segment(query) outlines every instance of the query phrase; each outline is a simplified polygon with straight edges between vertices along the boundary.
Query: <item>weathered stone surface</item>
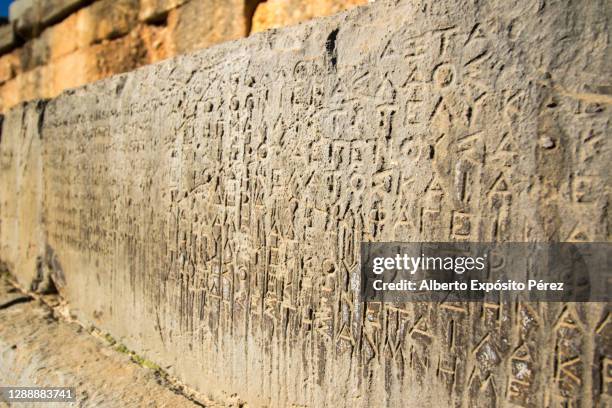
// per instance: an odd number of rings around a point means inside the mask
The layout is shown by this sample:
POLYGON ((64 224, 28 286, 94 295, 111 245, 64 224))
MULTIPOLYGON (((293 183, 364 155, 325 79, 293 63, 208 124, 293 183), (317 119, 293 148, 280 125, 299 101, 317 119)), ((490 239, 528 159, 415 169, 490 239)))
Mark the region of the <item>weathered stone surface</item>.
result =
POLYGON ((37 6, 40 7, 41 22, 44 27, 48 26, 57 22, 69 15, 80 8, 96 0, 39 0, 37 6))
POLYGON ((52 84, 50 75, 51 71, 46 67, 38 67, 33 70, 21 73, 12 79, 4 83, 0 88, 0 109, 4 110, 17 105, 23 101, 27 101, 46 96, 51 95, 52 84))
POLYGON ((167 26, 143 25, 138 31, 140 37, 147 57, 147 63, 152 63, 157 62, 172 56, 170 49, 170 41, 169 30, 167 26))
MULTIPOLYGON (((605 1, 536 5, 527 0, 479 2, 450 0, 433 2, 389 1, 281 31, 272 31, 95 83, 50 101, 41 117, 45 254, 54 254, 50 274, 64 277, 60 289, 80 319, 103 328, 198 389, 237 392, 254 406, 466 406, 606 406, 612 397, 610 382, 612 320, 608 304, 362 304, 352 283, 358 270, 359 241, 610 241, 609 187, 611 101, 605 33, 610 24, 605 1)), ((14 162, 21 160, 10 155, 0 181, 10 195, 14 162)), ((3 127, 3 135, 21 133, 22 125, 13 119, 3 127)), ((31 284, 27 266, 13 265, 23 284, 31 284)), ((2 234, 8 259, 19 259, 2 234)), ((16 210, 0 210, 3 226, 16 210)))
POLYGON ((189 0, 141 0, 140 5, 139 20, 147 22, 156 22, 166 17, 169 11, 187 2, 189 0))
MULTIPOLYGON (((137 32, 130 32, 129 35, 101 44, 97 44, 83 51, 87 55, 83 58, 88 61, 92 74, 96 79, 89 79, 77 85, 80 85, 116 74, 133 70, 145 64, 147 60, 147 56, 142 41, 137 32)), ((66 71, 64 67, 56 67, 56 79, 64 78, 66 71)), ((67 89, 58 85, 56 94, 60 93, 62 89, 67 89)))
POLYGON ((296 23, 305 19, 330 14, 353 5, 364 3, 366 0, 324 0, 304 2, 274 2, 261 4, 257 14, 253 17, 258 0, 212 1, 158 0, 98 0, 93 2, 78 3, 80 8, 54 25, 46 26, 41 21, 42 6, 36 1, 17 2, 14 7, 13 18, 16 24, 26 24, 25 36, 32 37, 9 57, 0 56, 0 86, 17 76, 24 76, 0 89, 0 95, 12 93, 0 101, 0 108, 4 110, 20 102, 36 98, 54 97, 65 88, 57 88, 56 83, 82 84, 125 71, 126 64, 133 67, 162 60, 175 55, 193 51, 225 41, 236 39, 248 35, 253 27, 255 31, 296 23), (105 68, 106 74, 83 75, 95 61, 81 60, 82 67, 72 67, 77 70, 56 81, 60 60, 71 61, 79 60, 85 54, 92 54, 87 50, 93 45, 103 44, 109 55, 115 52, 113 40, 130 36, 129 42, 134 42, 133 36, 139 36, 140 44, 134 60, 128 64, 123 51, 115 60, 122 60, 115 70, 105 68), (37 20, 36 27, 25 23, 37 20), (86 82, 78 78, 89 78, 86 82))
MULTIPOLYGON (((0 88, 0 109, 5 109, 26 100, 53 97, 65 90, 86 84, 118 73, 132 70, 146 63, 148 59, 143 42, 137 32, 132 32, 128 35, 105 43, 99 43, 89 47, 79 49, 46 64, 40 65, 20 74, 5 82, 0 88)), ((21 55, 21 63, 26 61, 21 55)), ((0 74, 4 71, 0 68, 0 74)), ((27 61, 32 61, 31 57, 27 61)))
POLYGON ((13 78, 19 73, 21 68, 19 54, 19 50, 14 50, 14 51, 0 56, 0 85, 13 78))
POLYGON ((209 1, 191 1, 172 11, 168 17, 168 25, 171 38, 171 56, 200 49, 225 41, 241 38, 247 35, 250 24, 244 13, 245 0, 211 0, 209 1))
POLYGON ((55 96, 63 90, 79 86, 122 72, 130 71, 143 64, 146 59, 145 51, 142 42, 136 33, 105 43, 100 43, 86 48, 78 49, 77 51, 60 58, 48 65, 41 67, 48 86, 45 93, 40 96, 46 97, 55 96), (68 71, 71 75, 65 75, 68 71))
POLYGON ((50 62, 50 50, 48 42, 45 37, 40 37, 27 42, 24 45, 19 51, 20 62, 20 66, 23 71, 29 71, 35 68, 46 64, 50 62))
POLYGON ((61 22, 45 30, 42 35, 27 42, 20 50, 21 66, 25 72, 36 67, 48 64, 52 61, 76 51, 81 48, 86 48, 94 44, 126 36, 134 27, 136 23, 138 0, 102 0, 80 10, 61 22))
POLYGON ((14 33, 12 26, 8 24, 0 26, 0 54, 3 54, 13 49, 17 44, 17 40, 14 33))
POLYGON ((139 4, 139 0, 103 0, 96 2, 89 7, 82 9, 79 13, 79 18, 78 25, 81 37, 79 42, 81 46, 85 46, 99 42, 103 40, 118 38, 126 35, 133 29, 137 22, 138 8, 139 4))
POLYGON ((173 3, 167 24, 147 25, 138 22, 139 5, 137 0, 100 0, 79 10, 55 25, 46 28, 39 36, 28 41, 9 57, 0 56, 0 109, 4 110, 20 102, 37 98, 54 97, 63 90, 58 84, 77 86, 179 54, 203 48, 217 43, 242 37, 248 34, 251 14, 245 12, 248 1, 238 0, 227 2, 202 2, 177 8, 182 2, 173 3))
POLYGON ((61 20, 80 8, 96 0, 17 0, 10 4, 9 13, 10 21, 14 23, 16 31, 22 36, 26 38, 32 38, 38 36, 44 28, 49 26, 61 20))
POLYGON ((25 14, 27 10, 33 8, 36 0, 15 0, 10 3, 9 8, 9 21, 13 22, 19 19, 25 14))
POLYGON ((253 17, 252 26, 252 32, 254 33, 273 28, 277 28, 296 24, 317 17, 327 16, 360 5, 367 4, 369 0, 269 0, 259 4, 253 17))
POLYGON ((9 18, 17 33, 23 38, 32 38, 36 36, 41 32, 43 28, 40 21, 41 17, 37 0, 16 0, 11 3, 9 9, 9 18))
MULTIPOLYGON (((20 386, 75 387, 78 407, 194 407, 198 406, 215 407, 224 406, 205 401, 198 405, 159 383, 153 371, 137 365, 131 361, 128 355, 118 352, 102 341, 86 333, 80 326, 54 319, 50 309, 34 300, 28 299, 0 280, 0 383, 4 386, 20 386)), ((37 407, 41 403, 19 403, 23 407, 37 407)), ((48 403, 45 406, 58 407, 68 405, 48 403)), ((0 406, 5 406, 1 400, 0 406)))

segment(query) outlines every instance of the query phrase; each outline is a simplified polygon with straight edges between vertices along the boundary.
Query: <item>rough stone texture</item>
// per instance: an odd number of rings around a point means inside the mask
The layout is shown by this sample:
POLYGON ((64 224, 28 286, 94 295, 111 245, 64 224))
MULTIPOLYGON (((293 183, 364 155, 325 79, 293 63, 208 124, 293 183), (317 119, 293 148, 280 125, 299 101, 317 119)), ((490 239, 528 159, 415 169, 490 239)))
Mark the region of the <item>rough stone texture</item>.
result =
MULTIPOLYGON (((71 386, 77 389, 77 407, 194 407, 199 406, 161 385, 151 370, 141 367, 130 361, 129 357, 114 350, 108 345, 86 333, 81 327, 56 320, 49 308, 20 294, 0 280, 0 383, 4 386, 71 386)), ((19 403, 18 407, 40 407, 40 403, 19 403)), ((66 407, 65 403, 44 403, 46 407, 66 407)), ((205 407, 222 406, 205 403, 205 407)), ((7 406, 0 400, 0 407, 7 406)))
POLYGON ((368 0, 269 0, 259 4, 254 15, 252 25, 252 33, 259 32, 269 29, 283 27, 288 25, 292 25, 317 17, 327 16, 360 5, 368 3, 368 0))
MULTIPOLYGON (((50 101, 41 117, 43 190, 44 250, 43 282, 53 278, 80 320, 97 325, 200 390, 238 393, 252 406, 426 406, 485 407, 511 405, 527 407, 606 406, 612 403, 612 317, 608 304, 361 304, 355 289, 360 241, 610 241, 610 66, 607 59, 609 12, 606 1, 556 3, 444 1, 386 1, 287 30, 268 32, 89 85, 50 101)), ((2 230, 16 218, 20 236, 33 236, 5 197, 15 197, 16 174, 32 171, 18 166, 25 151, 10 142, 24 125, 9 114, 3 128, 3 185, 2 230)), ((24 285, 31 285, 29 265, 19 265, 19 247, 2 234, 2 252, 24 285)))

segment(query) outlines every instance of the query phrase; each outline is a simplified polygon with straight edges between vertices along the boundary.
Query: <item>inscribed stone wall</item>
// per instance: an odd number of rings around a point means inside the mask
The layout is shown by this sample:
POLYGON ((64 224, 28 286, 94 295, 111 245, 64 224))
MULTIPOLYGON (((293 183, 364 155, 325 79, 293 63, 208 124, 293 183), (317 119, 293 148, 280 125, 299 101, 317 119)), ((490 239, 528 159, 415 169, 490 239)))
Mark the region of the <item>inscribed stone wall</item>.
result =
MULTIPOLYGON (((605 2, 536 3, 529 1, 479 3, 447 0, 443 2, 388 1, 289 29, 264 33, 88 85, 49 101, 41 117, 45 269, 80 319, 100 327, 202 392, 235 393, 253 406, 433 406, 486 407, 513 404, 524 407, 603 406, 611 403, 612 321, 608 304, 519 303, 363 304, 356 294, 360 241, 609 241, 610 86, 606 30, 610 15, 605 2)), ((15 187, 9 175, 21 158, 3 158, 2 192, 15 187)), ((22 126, 8 116, 3 128, 2 152, 22 126)), ((2 206, 2 229, 14 212, 2 206)), ((28 285, 29 274, 18 275, 28 285)))

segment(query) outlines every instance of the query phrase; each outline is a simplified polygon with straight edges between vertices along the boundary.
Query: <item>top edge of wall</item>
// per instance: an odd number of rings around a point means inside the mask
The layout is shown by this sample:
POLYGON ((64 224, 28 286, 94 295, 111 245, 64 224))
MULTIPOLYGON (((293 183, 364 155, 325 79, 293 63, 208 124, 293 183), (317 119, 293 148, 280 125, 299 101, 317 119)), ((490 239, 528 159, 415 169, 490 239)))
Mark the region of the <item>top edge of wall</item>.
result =
MULTIPOLYGON (((260 46, 273 47, 288 33, 300 33, 307 38, 315 27, 328 27, 330 31, 337 28, 343 23, 360 15, 370 13, 373 8, 388 8, 402 4, 409 4, 410 0, 379 0, 373 2, 336 13, 329 16, 317 17, 292 25, 270 29, 252 34, 246 37, 221 42, 208 47, 176 55, 160 61, 140 66, 130 71, 114 74, 96 81, 89 82, 80 86, 66 89, 53 98, 38 98, 23 101, 19 105, 39 100, 50 101, 82 92, 89 92, 97 89, 101 89, 114 82, 123 83, 134 73, 177 66, 177 62, 183 61, 190 65, 194 65, 193 69, 204 68, 203 64, 216 65, 229 51, 240 48, 253 50, 248 46, 255 43, 260 46), (195 57, 198 63, 190 62, 195 57)), ((9 112, 15 107, 11 107, 4 112, 9 112)))

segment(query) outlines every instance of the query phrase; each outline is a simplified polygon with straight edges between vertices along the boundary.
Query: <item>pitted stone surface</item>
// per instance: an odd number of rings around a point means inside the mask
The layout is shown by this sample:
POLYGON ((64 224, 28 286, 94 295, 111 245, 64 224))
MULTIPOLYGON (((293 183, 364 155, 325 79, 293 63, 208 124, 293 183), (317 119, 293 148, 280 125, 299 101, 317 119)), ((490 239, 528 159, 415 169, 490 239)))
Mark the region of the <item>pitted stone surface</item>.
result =
MULTIPOLYGON (((47 270, 82 320, 98 325, 198 389, 240 393, 253 406, 465 406, 606 406, 612 397, 612 317, 607 304, 361 304, 354 289, 360 241, 610 241, 610 88, 605 35, 610 16, 605 1, 566 4, 484 1, 383 1, 345 14, 233 42, 70 91, 49 102, 41 117, 44 241, 47 270)), ((10 141, 22 128, 14 119, 3 126, 3 189, 9 189, 19 151, 10 141)), ((3 231, 10 214, 10 202, 0 209, 3 231)), ((2 257, 14 258, 3 234, 2 257)), ((19 277, 29 285, 27 272, 19 277)))

